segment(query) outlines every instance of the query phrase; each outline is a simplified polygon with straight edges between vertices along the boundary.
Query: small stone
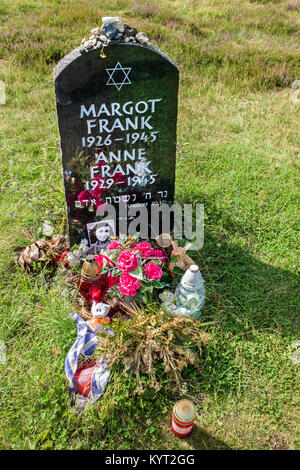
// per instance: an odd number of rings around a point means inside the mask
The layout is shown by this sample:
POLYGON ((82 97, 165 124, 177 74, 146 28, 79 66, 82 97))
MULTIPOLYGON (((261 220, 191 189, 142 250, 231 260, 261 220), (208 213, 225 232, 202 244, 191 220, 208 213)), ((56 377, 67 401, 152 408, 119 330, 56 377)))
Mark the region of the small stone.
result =
POLYGON ((91 33, 93 33, 95 35, 100 35, 101 33, 101 28, 99 27, 95 27, 97 28, 93 28, 91 31, 91 33))
POLYGON ((107 42, 108 40, 108 38, 104 35, 103 34, 99 36, 100 41, 103 42, 107 42))
POLYGON ((131 43, 136 42, 135 38, 132 36, 130 37, 125 37, 125 41, 126 43, 131 42, 131 43))
POLYGON ((81 42, 82 46, 87 40, 86 37, 85 39, 84 37, 81 42))
POLYGON ((123 22, 121 18, 117 17, 104 17, 103 16, 102 21, 103 24, 108 23, 114 26, 118 31, 119 32, 123 33, 125 28, 123 22))
POLYGON ((96 41, 94 40, 89 40, 87 41, 83 44, 83 45, 86 50, 88 50, 92 48, 96 43, 96 41))
POLYGON ((140 44, 145 45, 149 43, 149 39, 145 33, 143 32, 138 32, 140 33, 136 34, 135 38, 140 44))
POLYGON ((120 41, 122 39, 123 35, 122 33, 117 33, 112 39, 112 41, 120 41))
POLYGON ((124 27, 125 27, 124 32, 124 36, 129 37, 135 37, 137 33, 138 33, 136 28, 132 28, 129 26, 125 24, 124 27))
POLYGON ((86 50, 82 44, 79 48, 79 52, 82 54, 86 53, 86 50))
POLYGON ((96 40, 97 39, 96 35, 91 35, 89 38, 89 40, 94 40, 95 39, 96 40))
POLYGON ((119 33, 117 29, 111 24, 107 22, 103 24, 101 29, 102 33, 106 33, 105 34, 108 39, 114 39, 119 33))

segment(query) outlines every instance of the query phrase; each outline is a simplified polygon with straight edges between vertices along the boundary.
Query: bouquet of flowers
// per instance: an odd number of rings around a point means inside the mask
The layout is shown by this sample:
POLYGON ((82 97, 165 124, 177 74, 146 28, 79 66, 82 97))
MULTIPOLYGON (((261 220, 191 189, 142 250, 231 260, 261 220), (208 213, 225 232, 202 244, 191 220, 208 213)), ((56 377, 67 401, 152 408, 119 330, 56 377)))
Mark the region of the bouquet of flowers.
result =
POLYGON ((138 235, 133 237, 122 235, 117 239, 113 239, 106 251, 102 250, 101 254, 95 256, 95 260, 101 269, 103 274, 108 275, 110 292, 113 296, 122 297, 132 297, 145 303, 151 302, 152 295, 154 289, 160 289, 168 285, 162 281, 163 271, 163 265, 168 261, 162 251, 154 249, 148 242, 144 241, 138 242, 138 235))

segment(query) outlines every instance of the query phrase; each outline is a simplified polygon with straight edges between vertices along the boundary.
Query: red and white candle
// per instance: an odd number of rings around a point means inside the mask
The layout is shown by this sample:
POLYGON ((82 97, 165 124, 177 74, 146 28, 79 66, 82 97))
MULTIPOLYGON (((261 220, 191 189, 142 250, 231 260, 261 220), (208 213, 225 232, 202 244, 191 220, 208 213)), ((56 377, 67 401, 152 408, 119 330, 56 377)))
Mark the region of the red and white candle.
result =
POLYGON ((191 401, 187 400, 181 400, 175 404, 173 410, 172 419, 172 423, 171 427, 174 434, 179 437, 183 438, 189 436, 192 431, 194 422, 196 415, 195 406, 191 401))

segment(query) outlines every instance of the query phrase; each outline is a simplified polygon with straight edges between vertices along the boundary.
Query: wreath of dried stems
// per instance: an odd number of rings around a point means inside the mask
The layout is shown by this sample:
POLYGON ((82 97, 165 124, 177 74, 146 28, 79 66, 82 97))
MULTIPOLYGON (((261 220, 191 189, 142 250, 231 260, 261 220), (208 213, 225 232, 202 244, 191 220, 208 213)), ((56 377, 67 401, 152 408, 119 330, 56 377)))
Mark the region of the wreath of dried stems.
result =
POLYGON ((202 346, 207 342, 209 335, 203 331, 200 322, 180 316, 172 317, 160 310, 154 305, 150 306, 145 310, 134 304, 129 307, 131 315, 134 311, 133 319, 125 322, 114 318, 110 326, 116 336, 105 336, 101 333, 101 341, 94 354, 95 358, 108 357, 108 366, 114 371, 118 371, 122 374, 135 374, 137 384, 136 393, 142 393, 147 385, 156 390, 160 390, 163 382, 168 381, 180 386, 182 382, 181 373, 185 367, 191 364, 198 368, 200 367, 200 358, 202 351, 202 346), (141 375, 147 375, 149 380, 141 382, 141 375))

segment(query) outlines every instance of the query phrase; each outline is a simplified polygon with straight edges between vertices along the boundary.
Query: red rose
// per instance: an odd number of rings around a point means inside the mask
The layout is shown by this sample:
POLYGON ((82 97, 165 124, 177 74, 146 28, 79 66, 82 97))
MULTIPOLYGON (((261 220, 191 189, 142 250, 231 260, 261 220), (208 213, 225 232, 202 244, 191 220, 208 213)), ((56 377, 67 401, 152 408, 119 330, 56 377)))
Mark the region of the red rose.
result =
POLYGON ((152 249, 151 245, 147 242, 143 241, 135 245, 135 249, 139 251, 140 252, 143 259, 145 259, 149 258, 152 254, 153 249, 152 249))
POLYGON ((162 276, 163 273, 161 268, 159 266, 152 262, 145 264, 145 273, 148 279, 151 280, 159 280, 162 276))
POLYGON ((137 294, 137 289, 140 287, 141 283, 135 278, 126 272, 120 276, 119 289, 121 293, 122 294, 129 297, 134 296, 137 294))
POLYGON ((138 265, 138 260, 136 254, 133 252, 128 250, 124 250, 119 256, 117 261, 117 265, 119 269, 120 270, 126 272, 134 270, 138 265))

